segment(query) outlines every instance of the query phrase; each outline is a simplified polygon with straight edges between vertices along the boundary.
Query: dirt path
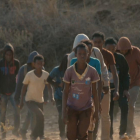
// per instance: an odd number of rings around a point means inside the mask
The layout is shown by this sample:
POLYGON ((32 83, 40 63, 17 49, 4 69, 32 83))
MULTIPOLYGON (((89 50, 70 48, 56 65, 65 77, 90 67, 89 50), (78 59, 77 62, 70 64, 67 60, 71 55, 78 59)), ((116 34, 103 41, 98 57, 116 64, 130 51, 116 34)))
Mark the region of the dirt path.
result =
MULTIPOLYGON (((49 105, 44 106, 45 118, 45 134, 49 139, 47 140, 57 140, 61 139, 59 137, 58 126, 57 122, 58 116, 57 112, 56 107, 51 105, 52 104, 47 104, 49 105)), ((140 139, 140 95, 138 101, 139 101, 136 106, 135 120, 135 124, 137 132, 137 137, 139 137, 140 139)), ((114 140, 119 140, 118 130, 119 128, 119 117, 120 113, 118 113, 117 118, 114 122, 114 140)), ((7 140, 21 140, 21 138, 18 138, 11 135, 11 131, 9 131, 7 136, 7 140)), ((12 117, 13 119, 12 113, 12 109, 10 108, 8 108, 8 112, 7 117, 10 121, 10 124, 12 124, 12 117)), ((24 107, 24 110, 22 112, 22 117, 23 119, 22 118, 23 121, 26 113, 26 109, 24 107)), ((98 140, 100 140, 100 128, 99 131, 99 136, 98 140)), ((29 130, 28 134, 28 138, 29 138, 30 132, 29 130)), ((135 140, 139 140, 137 139, 139 138, 135 139, 135 140)))

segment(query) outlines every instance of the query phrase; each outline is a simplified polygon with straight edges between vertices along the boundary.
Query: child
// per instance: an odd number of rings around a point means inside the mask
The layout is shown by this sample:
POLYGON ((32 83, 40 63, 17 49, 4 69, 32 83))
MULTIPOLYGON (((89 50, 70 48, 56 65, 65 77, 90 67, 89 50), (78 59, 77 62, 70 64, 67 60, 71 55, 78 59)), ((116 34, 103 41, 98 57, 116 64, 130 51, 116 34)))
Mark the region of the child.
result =
MULTIPOLYGON (((19 122, 20 118, 18 109, 14 100, 14 95, 16 84, 16 76, 18 72, 19 68, 19 61, 16 59, 14 59, 14 49, 12 45, 10 44, 6 44, 3 50, 3 58, 0 62, 0 84, 1 102, 1 122, 5 125, 6 116, 6 112, 8 103, 8 101, 10 101, 14 109, 14 127, 13 134, 17 136, 18 136, 19 122)), ((6 137, 6 132, 4 132, 3 126, 2 128, 2 139, 5 139, 6 137)))
MULTIPOLYGON (((20 103, 21 89, 22 91, 23 81, 27 73, 28 72, 34 69, 34 57, 39 54, 37 51, 34 51, 30 53, 28 57, 27 63, 26 63, 20 67, 17 78, 17 80, 15 92, 15 96, 14 96, 16 104, 17 104, 18 107, 20 103)), ((29 110, 28 109, 27 114, 25 120, 23 123, 22 127, 21 127, 19 132, 23 139, 27 139, 26 136, 26 134, 30 125, 31 129, 31 131, 34 127, 35 117, 34 113, 33 113, 29 110)), ((46 87, 44 91, 44 95, 48 95, 46 94, 45 93, 47 92, 47 88, 46 87)), ((44 102, 48 101, 47 100, 46 96, 44 96, 44 100, 45 100, 44 102)))
MULTIPOLYGON (((102 90, 102 86, 101 75, 101 68, 100 61, 98 59, 91 57, 92 49, 93 49, 93 45, 91 41, 89 40, 84 40, 80 42, 87 44, 86 45, 88 46, 89 54, 87 60, 87 62, 88 64, 96 69, 100 77, 100 80, 98 82, 98 87, 97 85, 99 100, 99 108, 100 106, 101 98, 101 94, 103 98, 102 90)), ((89 135, 88 133, 89 138, 87 139, 92 140, 93 140, 93 132, 95 124, 94 124, 95 122, 92 118, 90 123, 89 130, 89 135)), ((74 58, 72 59, 70 64, 73 65, 76 61, 77 63, 77 58, 74 58)))
POLYGON ((60 65, 56 67, 51 71, 49 76, 47 80, 48 82, 54 86, 55 91, 54 96, 56 104, 57 109, 59 114, 59 118, 58 121, 60 134, 61 140, 64 140, 65 138, 65 124, 63 123, 62 116, 62 93, 64 85, 63 80, 64 74, 67 68, 67 60, 68 54, 66 54, 63 59, 60 65))
MULTIPOLYGON (((48 77, 49 73, 43 70, 42 69, 42 68, 44 64, 44 60, 43 56, 39 55, 38 55, 34 57, 34 64, 35 70, 33 70, 27 73, 23 82, 23 85, 21 95, 20 107, 22 110, 23 104, 23 103, 25 92, 26 94, 25 99, 27 106, 36 116, 36 123, 31 135, 31 139, 35 140, 38 137, 40 137, 40 139, 45 139, 44 132, 44 122, 43 105, 44 100, 43 96, 43 92, 45 87, 45 84, 47 84, 48 91, 52 93, 52 91, 51 87, 46 81, 48 77)), ((53 102, 53 97, 52 100, 53 102)))
POLYGON ((91 96, 93 93, 94 98, 95 112, 94 116, 97 121, 98 119, 98 113, 99 109, 98 107, 99 103, 98 96, 96 88, 96 82, 100 79, 98 74, 96 70, 92 67, 87 64, 86 61, 88 57, 88 49, 86 45, 87 44, 81 43, 75 48, 75 52, 77 59, 77 63, 67 69, 65 73, 64 80, 65 83, 63 97, 63 119, 64 121, 67 125, 67 136, 68 140, 77 140, 75 139, 82 140, 87 140, 88 138, 88 130, 90 123, 90 118, 92 117, 93 113, 93 105, 91 96))

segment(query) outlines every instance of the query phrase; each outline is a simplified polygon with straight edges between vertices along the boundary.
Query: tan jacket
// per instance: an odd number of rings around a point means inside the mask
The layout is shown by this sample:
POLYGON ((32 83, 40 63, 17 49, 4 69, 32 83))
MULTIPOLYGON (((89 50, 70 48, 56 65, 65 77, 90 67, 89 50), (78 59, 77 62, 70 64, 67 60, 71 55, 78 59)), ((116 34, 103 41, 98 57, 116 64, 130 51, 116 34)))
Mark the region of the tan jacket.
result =
MULTIPOLYGON (((101 69, 102 75, 101 75, 103 83, 104 83, 104 86, 109 86, 109 77, 107 68, 104 62, 103 56, 102 55, 99 49, 95 47, 94 46, 93 51, 91 55, 91 57, 99 59, 101 65, 101 69)), ((75 58, 75 53, 73 52, 71 52, 68 57, 68 68, 70 65, 70 63, 73 58, 75 58)))

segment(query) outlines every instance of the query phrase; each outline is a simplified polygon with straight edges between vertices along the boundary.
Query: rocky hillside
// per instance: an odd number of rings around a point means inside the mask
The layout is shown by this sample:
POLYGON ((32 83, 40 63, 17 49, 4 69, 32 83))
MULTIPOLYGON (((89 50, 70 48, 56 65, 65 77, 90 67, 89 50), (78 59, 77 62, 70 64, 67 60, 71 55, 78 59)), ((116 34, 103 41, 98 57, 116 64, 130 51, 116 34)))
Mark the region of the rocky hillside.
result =
POLYGON ((79 33, 86 33, 90 38, 94 31, 98 30, 104 32, 107 37, 113 36, 117 39, 122 36, 126 36, 129 37, 133 45, 140 47, 140 24, 139 26, 140 20, 139 14, 140 12, 140 0, 38 0, 23 0, 25 1, 17 0, 2 0, 0 6, 0 47, 3 47, 6 42, 11 42, 15 48, 16 56, 20 60, 22 64, 26 62, 28 54, 33 50, 36 50, 40 53, 44 55, 45 59, 45 66, 48 71, 52 69, 52 67, 58 64, 64 54, 70 52, 72 47, 75 36, 79 33))

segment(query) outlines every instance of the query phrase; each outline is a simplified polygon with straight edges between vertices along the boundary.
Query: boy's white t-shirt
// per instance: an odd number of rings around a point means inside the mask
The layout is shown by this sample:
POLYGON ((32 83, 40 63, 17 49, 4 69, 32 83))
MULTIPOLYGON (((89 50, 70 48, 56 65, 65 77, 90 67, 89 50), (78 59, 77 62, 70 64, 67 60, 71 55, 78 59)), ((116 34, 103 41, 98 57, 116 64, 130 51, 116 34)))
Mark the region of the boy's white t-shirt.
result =
POLYGON ((27 92, 26 91, 25 101, 33 101, 37 102, 42 103, 44 102, 43 93, 45 86, 45 84, 49 84, 47 83, 47 79, 49 75, 49 73, 43 70, 42 69, 42 73, 41 77, 37 77, 34 72, 34 70, 33 70, 29 72, 28 72, 25 77, 23 83, 23 84, 28 85, 27 92))

